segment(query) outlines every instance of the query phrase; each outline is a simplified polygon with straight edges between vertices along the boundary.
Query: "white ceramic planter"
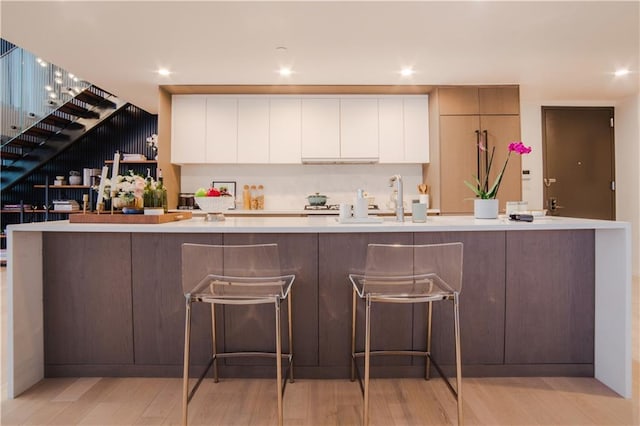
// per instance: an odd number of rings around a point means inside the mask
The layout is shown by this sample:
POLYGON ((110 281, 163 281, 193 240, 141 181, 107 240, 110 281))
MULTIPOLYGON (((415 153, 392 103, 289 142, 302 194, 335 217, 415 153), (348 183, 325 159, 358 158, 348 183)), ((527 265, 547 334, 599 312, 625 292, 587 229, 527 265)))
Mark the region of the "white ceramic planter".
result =
POLYGON ((498 217, 498 213, 499 203, 498 199, 474 199, 474 217, 478 219, 494 219, 498 217))

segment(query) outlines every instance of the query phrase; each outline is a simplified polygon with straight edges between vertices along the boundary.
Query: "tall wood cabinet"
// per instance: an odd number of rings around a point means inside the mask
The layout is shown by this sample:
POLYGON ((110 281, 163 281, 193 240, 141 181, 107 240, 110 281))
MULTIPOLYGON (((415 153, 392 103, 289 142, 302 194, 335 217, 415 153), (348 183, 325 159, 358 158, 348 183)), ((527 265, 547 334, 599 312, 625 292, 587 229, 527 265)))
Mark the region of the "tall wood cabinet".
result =
MULTIPOLYGON (((507 147, 510 142, 520 140, 519 89, 515 87, 454 87, 438 89, 439 132, 440 144, 440 186, 441 190, 440 209, 442 213, 469 213, 473 211, 473 192, 464 184, 465 180, 473 184, 478 173, 478 141, 482 140, 490 151, 495 146, 495 154, 489 181, 489 186, 494 182, 503 165, 508 153, 507 147)), ((497 197, 500 201, 500 209, 504 211, 506 201, 521 200, 521 159, 519 155, 512 155, 507 166, 497 197)))

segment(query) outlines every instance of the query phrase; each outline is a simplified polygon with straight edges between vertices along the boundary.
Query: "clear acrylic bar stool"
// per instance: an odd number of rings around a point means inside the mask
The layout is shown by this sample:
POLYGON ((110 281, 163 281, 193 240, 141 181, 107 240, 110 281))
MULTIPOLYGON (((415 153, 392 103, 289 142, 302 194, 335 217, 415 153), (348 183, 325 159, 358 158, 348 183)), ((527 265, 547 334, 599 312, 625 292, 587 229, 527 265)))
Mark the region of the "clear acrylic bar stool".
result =
POLYGON ((369 244, 364 274, 348 274, 353 287, 352 306, 352 353, 351 380, 354 381, 357 373, 364 399, 363 410, 363 425, 369 425, 369 399, 370 357, 380 355, 397 355, 424 356, 426 360, 425 371, 425 379, 430 379, 430 367, 432 363, 456 399, 457 407, 458 425, 463 425, 460 336, 459 317, 459 296, 462 284, 463 243, 448 243, 427 245, 397 245, 369 244), (371 308, 374 303, 426 303, 428 307, 427 312, 427 351, 405 350, 371 351, 371 308), (451 300, 453 306, 456 371, 456 388, 451 384, 431 355, 432 302, 451 300), (356 352, 356 317, 357 299, 363 299, 365 303, 365 343, 364 352, 356 352), (364 357, 364 378, 361 377, 356 361, 359 357, 364 357))
POLYGON ((214 381, 218 383, 218 359, 230 357, 254 357, 259 356, 274 357, 276 362, 278 417, 278 424, 283 425, 283 396, 286 384, 282 379, 282 359, 287 359, 289 381, 293 382, 292 304, 291 289, 295 275, 282 275, 277 244, 241 245, 206 245, 184 243, 182 247, 182 284, 186 302, 184 356, 182 424, 186 426, 188 418, 188 405, 208 371, 213 365, 214 381), (252 305, 273 303, 275 310, 275 327, 276 345, 275 352, 217 352, 215 305, 252 305), (194 302, 208 303, 211 307, 212 335, 212 354, 206 369, 189 392, 189 372, 191 317, 191 307, 194 302), (287 300, 289 347, 289 353, 282 353, 281 322, 281 302, 287 300))

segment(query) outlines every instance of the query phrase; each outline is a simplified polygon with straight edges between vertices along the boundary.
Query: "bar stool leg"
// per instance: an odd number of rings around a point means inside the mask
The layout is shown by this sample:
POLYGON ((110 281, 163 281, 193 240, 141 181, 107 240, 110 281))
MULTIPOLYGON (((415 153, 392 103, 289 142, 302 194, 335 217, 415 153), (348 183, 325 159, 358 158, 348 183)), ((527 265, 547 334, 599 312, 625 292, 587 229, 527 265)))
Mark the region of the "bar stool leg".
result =
POLYGON ((368 426, 369 422, 369 392, 370 370, 370 343, 371 335, 370 337, 371 315, 371 301, 369 296, 367 294, 366 302, 365 331, 365 356, 364 389, 364 397, 363 420, 363 425, 368 426))
POLYGON ((183 368, 183 387, 182 410, 182 425, 187 426, 188 412, 189 374, 190 346, 191 307, 191 300, 189 295, 186 296, 185 331, 184 353, 183 368))
POLYGON ((354 288, 352 291, 352 328, 351 351, 351 382, 355 381, 355 358, 356 336, 356 322, 357 314, 356 316, 357 302, 357 296, 354 288))
POLYGON ((430 379, 431 355, 432 328, 432 320, 433 306, 432 302, 428 302, 427 315, 427 343, 426 350, 428 354, 426 358, 425 373, 425 379, 428 380, 430 379))
POLYGON ((461 365, 461 355, 460 332, 459 309, 459 300, 458 293, 454 293, 454 325, 455 341, 456 361, 457 403, 458 421, 458 425, 464 425, 463 411, 462 388, 461 365))
POLYGON ((294 383, 294 378, 293 367, 294 369, 293 360, 293 341, 292 318, 292 288, 289 291, 287 304, 288 303, 287 309, 288 315, 288 324, 289 346, 290 361, 289 370, 289 379, 290 383, 294 383))
POLYGON ((280 299, 276 297, 275 306, 275 315, 276 337, 276 356, 277 378, 277 394, 278 416, 278 425, 281 426, 283 425, 283 406, 282 383, 282 367, 281 352, 282 354, 281 346, 280 313, 280 299))
POLYGON ((212 336, 212 350, 213 364, 214 380, 214 384, 219 382, 218 368, 217 345, 217 335, 216 322, 215 303, 210 303, 211 311, 212 336))

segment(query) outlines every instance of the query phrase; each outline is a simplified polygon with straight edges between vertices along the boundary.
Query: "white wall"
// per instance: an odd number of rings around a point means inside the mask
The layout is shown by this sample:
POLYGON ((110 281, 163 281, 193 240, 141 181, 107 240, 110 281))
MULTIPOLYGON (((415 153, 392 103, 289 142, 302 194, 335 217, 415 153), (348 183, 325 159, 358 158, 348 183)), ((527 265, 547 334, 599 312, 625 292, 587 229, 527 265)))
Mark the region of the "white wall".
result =
POLYGON ((527 200, 531 209, 544 208, 543 191, 542 136, 541 106, 611 106, 615 108, 615 154, 616 184, 616 220, 632 222, 633 244, 633 275, 640 275, 639 245, 640 235, 640 212, 639 208, 640 190, 640 174, 637 167, 640 162, 640 96, 637 95, 621 101, 602 100, 582 101, 547 99, 538 99, 535 91, 523 85, 520 89, 521 109, 521 136, 524 143, 533 147, 532 153, 522 157, 522 168, 531 170, 530 180, 523 182, 523 200, 527 200))
POLYGON ((385 209, 392 190, 388 185, 390 175, 399 174, 403 177, 405 197, 405 205, 413 198, 417 198, 417 185, 422 182, 422 169, 420 164, 390 165, 369 164, 357 165, 344 164, 340 165, 194 165, 182 166, 181 175, 181 192, 193 192, 200 187, 208 187, 212 181, 235 181, 237 185, 237 200, 241 201, 242 185, 262 184, 265 188, 265 210, 300 209, 307 203, 307 196, 318 192, 329 197, 328 203, 353 202, 357 189, 361 188, 376 198, 375 202, 385 209))

